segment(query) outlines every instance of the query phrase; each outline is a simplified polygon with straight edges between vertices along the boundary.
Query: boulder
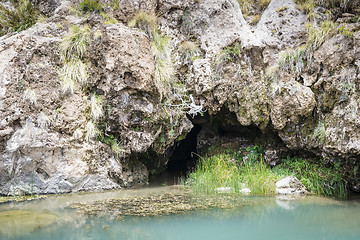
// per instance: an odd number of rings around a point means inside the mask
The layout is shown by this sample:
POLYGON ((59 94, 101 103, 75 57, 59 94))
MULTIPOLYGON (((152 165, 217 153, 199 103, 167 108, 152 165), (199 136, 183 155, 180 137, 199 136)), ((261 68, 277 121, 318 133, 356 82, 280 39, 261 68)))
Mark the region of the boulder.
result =
POLYGON ((305 187, 296 177, 292 176, 288 176, 288 177, 282 179, 276 182, 276 193, 279 194, 283 195, 300 194, 306 194, 307 192, 305 187))

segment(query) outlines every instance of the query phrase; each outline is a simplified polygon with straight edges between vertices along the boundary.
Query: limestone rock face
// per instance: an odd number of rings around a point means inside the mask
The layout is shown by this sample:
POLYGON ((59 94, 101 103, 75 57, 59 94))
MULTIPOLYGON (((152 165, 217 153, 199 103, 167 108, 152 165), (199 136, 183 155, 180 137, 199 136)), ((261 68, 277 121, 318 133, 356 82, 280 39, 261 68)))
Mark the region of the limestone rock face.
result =
POLYGON ((297 82, 293 81, 291 82, 287 82, 283 88, 279 90, 280 92, 273 99, 271 103, 271 118, 274 128, 278 130, 282 130, 286 126, 287 122, 298 124, 301 117, 306 117, 310 116, 316 104, 315 96, 311 89, 300 84, 297 82))
MULTIPOLYGON (((177 137, 190 131, 192 124, 183 113, 171 127, 167 123, 167 115, 163 114, 163 107, 159 99, 159 93, 154 81, 154 61, 147 36, 142 32, 128 28, 122 24, 103 25, 95 16, 92 20, 87 53, 83 60, 87 65, 89 78, 85 86, 76 82, 71 93, 62 91, 61 68, 65 65, 59 47, 62 40, 72 26, 84 24, 84 19, 68 15, 67 6, 63 4, 55 11, 55 15, 46 21, 20 33, 6 35, 1 38, 0 53, 0 129, 0 194, 39 193, 61 193, 83 191, 111 189, 147 183, 148 179, 148 170, 135 154, 150 151, 162 153, 171 145, 177 137), (93 95, 101 98, 101 117, 95 121, 91 117, 93 95), (94 122, 101 135, 87 139, 89 123, 94 122), (114 150, 113 143, 117 143, 118 148, 114 150), (169 135, 170 127, 174 129, 169 135)), ((166 162, 157 163, 163 166, 166 162)))
MULTIPOLYGON (((278 60, 286 49, 294 49, 307 41, 306 15, 297 9, 293 0, 271 1, 262 14, 258 23, 252 26, 245 20, 237 0, 150 0, 120 0, 118 6, 112 5, 118 1, 102 0, 103 11, 117 20, 117 24, 107 24, 103 16, 97 13, 75 14, 73 9, 81 1, 37 0, 40 11, 49 18, 25 31, 4 35, 0 40, 0 194, 16 194, 15 192, 57 193, 126 187, 147 182, 148 170, 157 170, 166 166, 171 147, 192 129, 194 120, 182 109, 171 115, 156 83, 156 63, 150 38, 142 30, 127 28, 127 23, 140 11, 156 14, 160 33, 171 38, 171 55, 176 73, 173 77, 172 86, 183 85, 184 96, 191 96, 196 104, 201 105, 206 112, 207 119, 198 120, 201 129, 197 140, 200 149, 218 138, 217 133, 213 128, 212 119, 220 122, 223 129, 255 128, 263 133, 272 132, 288 149, 315 154, 330 163, 341 158, 353 186, 358 186, 359 176, 353 174, 359 163, 360 150, 359 105, 358 95, 360 74, 360 40, 359 23, 350 22, 348 15, 340 16, 337 21, 344 24, 341 31, 335 31, 310 53, 301 56, 296 63, 283 62, 281 67, 278 60), (65 62, 59 46, 73 25, 82 26, 88 25, 90 30, 86 54, 81 60, 87 67, 88 77, 86 84, 75 83, 71 94, 62 90, 61 72, 65 62), (102 113, 95 121, 91 114, 93 96, 100 97, 102 113), (92 122, 101 133, 95 137, 87 137, 92 122)), ((280 155, 269 151, 267 161, 275 165, 280 155)), ((348 7, 354 14, 358 14, 358 2, 349 0, 348 7)), ((324 19, 325 15, 318 9, 319 18, 324 19)))

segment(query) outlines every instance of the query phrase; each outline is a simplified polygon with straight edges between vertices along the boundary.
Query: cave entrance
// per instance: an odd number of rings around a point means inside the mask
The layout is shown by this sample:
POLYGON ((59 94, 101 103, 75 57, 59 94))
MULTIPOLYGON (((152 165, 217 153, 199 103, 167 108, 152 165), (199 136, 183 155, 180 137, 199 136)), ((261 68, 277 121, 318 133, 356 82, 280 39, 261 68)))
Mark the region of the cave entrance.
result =
POLYGON ((178 177, 185 177, 185 175, 194 169, 198 160, 199 156, 204 156, 224 152, 228 150, 246 149, 247 147, 257 145, 273 145, 279 144, 282 142, 276 134, 269 130, 261 131, 257 126, 242 126, 238 121, 235 114, 223 108, 220 112, 215 115, 211 116, 207 113, 202 116, 197 116, 191 120, 194 126, 184 139, 176 143, 169 150, 168 159, 165 171, 152 177, 151 182, 162 182, 168 184, 177 183, 178 177))
POLYGON ((175 142, 175 147, 169 159, 167 166, 167 170, 170 172, 179 172, 184 174, 193 167, 197 158, 197 137, 201 129, 201 125, 194 124, 194 126, 191 130, 186 136, 186 138, 176 143, 175 142))
POLYGON ((175 143, 170 149, 170 153, 166 167, 166 170, 156 174, 150 175, 149 182, 151 186, 168 185, 178 184, 180 178, 185 177, 186 173, 194 166, 198 157, 196 153, 197 151, 197 136, 201 129, 201 126, 195 123, 194 126, 184 139, 180 141, 175 143))

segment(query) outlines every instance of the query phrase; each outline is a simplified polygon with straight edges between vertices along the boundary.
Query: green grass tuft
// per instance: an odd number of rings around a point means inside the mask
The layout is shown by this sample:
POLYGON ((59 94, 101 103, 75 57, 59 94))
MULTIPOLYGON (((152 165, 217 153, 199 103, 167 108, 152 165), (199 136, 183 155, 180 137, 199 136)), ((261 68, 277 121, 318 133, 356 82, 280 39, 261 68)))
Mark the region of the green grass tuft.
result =
POLYGON ((179 51, 181 55, 180 54, 181 61, 185 64, 191 64, 195 58, 199 56, 200 52, 199 48, 196 42, 190 41, 183 41, 179 46, 179 51))
POLYGON ((17 1, 13 0, 11 1, 15 9, 9 9, 0 4, 0 36, 4 35, 11 32, 19 32, 29 28, 35 24, 40 14, 36 6, 32 4, 30 0, 21 0, 17 1))
POLYGON ((61 51, 65 60, 69 61, 73 59, 82 59, 85 55, 87 51, 87 46, 90 40, 90 29, 88 25, 85 25, 81 27, 74 25, 69 28, 69 33, 64 36, 60 46, 61 51))
POLYGON ((142 29, 148 36, 151 42, 151 46, 154 58, 155 58, 155 73, 156 85, 159 90, 161 100, 164 95, 169 95, 171 92, 171 87, 174 79, 175 71, 174 65, 171 56, 171 43, 170 38, 165 35, 160 34, 158 28, 156 15, 147 13, 142 11, 139 11, 132 20, 127 24, 131 27, 136 27, 142 29))

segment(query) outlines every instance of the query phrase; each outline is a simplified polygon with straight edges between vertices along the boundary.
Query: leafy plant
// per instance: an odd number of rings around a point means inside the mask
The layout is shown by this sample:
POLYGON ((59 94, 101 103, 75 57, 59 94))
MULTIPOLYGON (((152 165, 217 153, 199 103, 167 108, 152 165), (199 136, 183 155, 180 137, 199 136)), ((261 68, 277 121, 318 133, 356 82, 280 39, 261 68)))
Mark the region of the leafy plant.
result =
POLYGON ((31 0, 20 0, 16 1, 14 0, 10 0, 14 7, 13 9, 5 7, 0 3, 0 36, 12 32, 19 32, 29 28, 35 24, 40 14, 36 6, 32 4, 31 0))
POLYGON ((308 36, 306 46, 307 52, 311 51, 312 52, 319 48, 325 41, 327 39, 336 33, 337 25, 337 24, 329 20, 326 20, 322 22, 320 27, 315 26, 314 24, 310 24, 306 26, 307 28, 308 36))
POLYGON ((98 140, 101 142, 111 146, 111 149, 115 156, 118 157, 120 157, 122 153, 123 155, 124 150, 121 145, 121 141, 120 141, 113 135, 107 135, 99 134, 98 136, 98 140))
POLYGON ((114 18, 110 16, 106 13, 104 12, 100 12, 100 13, 103 18, 104 24, 116 24, 117 22, 118 21, 114 18))
POLYGON ((110 5, 114 10, 118 10, 120 7, 120 5, 119 5, 121 1, 122 0, 112 0, 110 4, 110 5))
POLYGON ((314 130, 312 137, 313 141, 315 139, 319 139, 319 141, 323 144, 325 140, 326 135, 325 122, 323 121, 319 121, 318 124, 314 130))
MULTIPOLYGON (((187 179, 183 182, 191 187, 195 192, 202 193, 216 193, 216 189, 222 187, 230 188, 233 193, 237 193, 240 189, 245 187, 250 188, 252 193, 257 194, 275 194, 275 183, 282 178, 292 175, 297 177, 305 186, 307 190, 317 194, 342 198, 347 196, 346 180, 344 178, 344 174, 340 169, 340 161, 330 166, 326 166, 323 162, 312 159, 308 160, 299 158, 291 158, 283 159, 281 163, 275 167, 271 168, 267 166, 263 159, 264 149, 260 146, 253 146, 246 149, 241 149, 238 151, 228 150, 219 152, 212 156, 201 158, 194 171, 190 173, 187 179)), ((354 175, 356 170, 354 168, 354 175)))

